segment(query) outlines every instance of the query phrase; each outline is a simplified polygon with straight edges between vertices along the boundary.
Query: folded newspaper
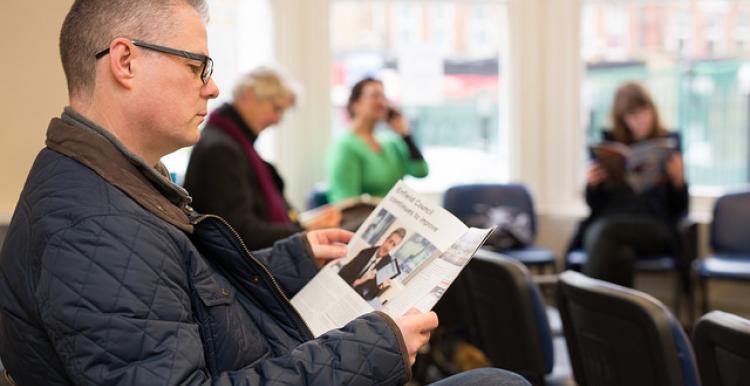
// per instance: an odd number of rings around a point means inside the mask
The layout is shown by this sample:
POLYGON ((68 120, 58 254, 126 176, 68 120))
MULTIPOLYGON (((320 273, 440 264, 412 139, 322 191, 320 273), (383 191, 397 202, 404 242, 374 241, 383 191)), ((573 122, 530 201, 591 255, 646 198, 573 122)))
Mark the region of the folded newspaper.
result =
POLYGON ((404 183, 400 181, 380 203, 360 227, 349 244, 347 256, 328 264, 292 299, 292 303, 316 336, 343 326, 360 315, 377 310, 382 311, 395 318, 403 315, 412 309, 427 313, 434 306, 477 250, 486 240, 492 229, 469 228, 443 208, 428 203, 404 183))

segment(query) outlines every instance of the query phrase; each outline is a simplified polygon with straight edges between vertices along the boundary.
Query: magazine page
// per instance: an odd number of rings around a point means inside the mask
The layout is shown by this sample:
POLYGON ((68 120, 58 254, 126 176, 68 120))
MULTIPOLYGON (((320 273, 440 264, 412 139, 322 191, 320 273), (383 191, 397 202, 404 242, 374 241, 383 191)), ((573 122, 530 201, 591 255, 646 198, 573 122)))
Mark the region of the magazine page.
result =
POLYGON ((667 137, 644 141, 632 146, 631 153, 627 160, 627 173, 626 180, 636 193, 639 193, 650 189, 665 179, 665 166, 668 160, 674 153, 678 151, 678 143, 675 138, 667 137))
POLYGON ((381 310, 394 318, 403 315, 413 307, 422 313, 431 310, 454 280, 491 233, 492 229, 471 228, 448 249, 437 258, 426 264, 419 274, 406 284, 403 291, 391 299, 384 299, 384 304, 381 310))
MULTIPOLYGON (((434 288, 446 288, 454 278, 454 267, 462 267, 466 262, 456 256, 470 249, 468 240, 454 249, 454 253, 445 256, 455 263, 432 264, 468 233, 467 240, 479 239, 480 245, 483 240, 476 231, 470 231, 461 221, 441 207, 427 203, 403 182, 399 182, 379 204, 355 234, 347 247, 347 256, 327 264, 291 301, 316 336, 344 325, 358 316, 376 310, 381 310, 396 318, 416 304, 430 304, 425 298, 434 288)), ((474 250, 468 255, 462 255, 467 262, 474 250)))
POLYGON ((596 160, 607 172, 612 179, 623 179, 625 175, 627 161, 626 161, 630 153, 628 146, 616 142, 606 141, 600 144, 589 146, 589 151, 592 159, 596 160))

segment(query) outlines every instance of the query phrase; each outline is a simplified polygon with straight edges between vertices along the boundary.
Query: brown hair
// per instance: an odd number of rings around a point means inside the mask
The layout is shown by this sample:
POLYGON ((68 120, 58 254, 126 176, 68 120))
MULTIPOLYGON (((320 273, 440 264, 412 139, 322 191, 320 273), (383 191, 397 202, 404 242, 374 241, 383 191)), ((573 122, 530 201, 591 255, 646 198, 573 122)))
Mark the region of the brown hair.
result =
POLYGON ((366 77, 356 83, 353 87, 347 103, 347 111, 350 117, 350 118, 354 118, 355 114, 353 110, 353 106, 361 97, 365 87, 371 83, 377 83, 382 84, 382 81, 376 79, 371 77, 366 77))
POLYGON ((612 133, 616 141, 629 145, 635 142, 634 138, 625 121, 625 116, 641 109, 647 108, 651 110, 653 115, 653 126, 648 138, 652 138, 661 137, 668 134, 662 123, 657 109, 649 92, 640 83, 634 82, 626 82, 619 86, 615 94, 610 115, 612 121, 613 127, 612 133))
POLYGON ((175 27, 171 20, 172 7, 182 4, 191 5, 204 19, 207 19, 207 6, 204 0, 75 0, 63 23, 60 35, 59 47, 63 67, 67 81, 69 96, 86 96, 92 92, 95 78, 95 54, 107 48, 110 42, 117 37, 124 37, 158 43, 158 39, 175 27))

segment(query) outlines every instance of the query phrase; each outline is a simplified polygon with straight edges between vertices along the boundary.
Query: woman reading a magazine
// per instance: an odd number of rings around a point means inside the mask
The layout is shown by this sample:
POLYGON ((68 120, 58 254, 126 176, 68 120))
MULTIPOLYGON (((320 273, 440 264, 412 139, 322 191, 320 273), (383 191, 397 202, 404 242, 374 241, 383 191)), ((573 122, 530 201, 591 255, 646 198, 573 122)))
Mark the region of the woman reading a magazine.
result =
POLYGON ((329 201, 335 203, 347 198, 358 197, 365 193, 377 197, 384 197, 393 186, 402 178, 407 175, 424 178, 428 173, 428 165, 413 140, 406 118, 397 110, 390 106, 385 94, 382 82, 372 78, 365 78, 354 85, 346 107, 352 122, 352 130, 338 139, 330 148, 327 155, 327 171, 330 185, 328 195, 329 201), (391 130, 375 134, 376 125, 381 121, 385 122, 391 130))
POLYGON ((638 83, 629 82, 622 85, 617 90, 611 111, 612 131, 604 133, 605 140, 618 143, 633 151, 621 154, 622 159, 612 159, 614 151, 606 151, 607 145, 592 146, 593 159, 587 174, 586 201, 590 209, 590 216, 582 222, 570 246, 570 250, 584 248, 588 257, 584 270, 587 275, 626 286, 632 286, 635 259, 639 256, 666 254, 676 256, 680 251, 677 223, 688 211, 688 188, 685 180, 683 162, 679 150, 679 137, 666 131, 660 120, 658 112, 647 90, 638 83))

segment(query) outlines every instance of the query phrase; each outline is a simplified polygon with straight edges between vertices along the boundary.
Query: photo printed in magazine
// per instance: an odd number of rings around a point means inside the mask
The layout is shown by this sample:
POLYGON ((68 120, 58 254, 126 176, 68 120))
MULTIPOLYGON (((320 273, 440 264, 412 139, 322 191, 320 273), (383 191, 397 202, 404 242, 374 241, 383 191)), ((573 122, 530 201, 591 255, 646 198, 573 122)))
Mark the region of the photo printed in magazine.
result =
POLYGON ((292 304, 300 313, 316 336, 342 326, 359 316, 379 309, 395 318, 414 308, 422 312, 429 311, 492 231, 488 229, 469 228, 442 207, 428 203, 404 183, 400 181, 378 205, 357 231, 347 247, 347 255, 326 265, 292 300, 292 304))

